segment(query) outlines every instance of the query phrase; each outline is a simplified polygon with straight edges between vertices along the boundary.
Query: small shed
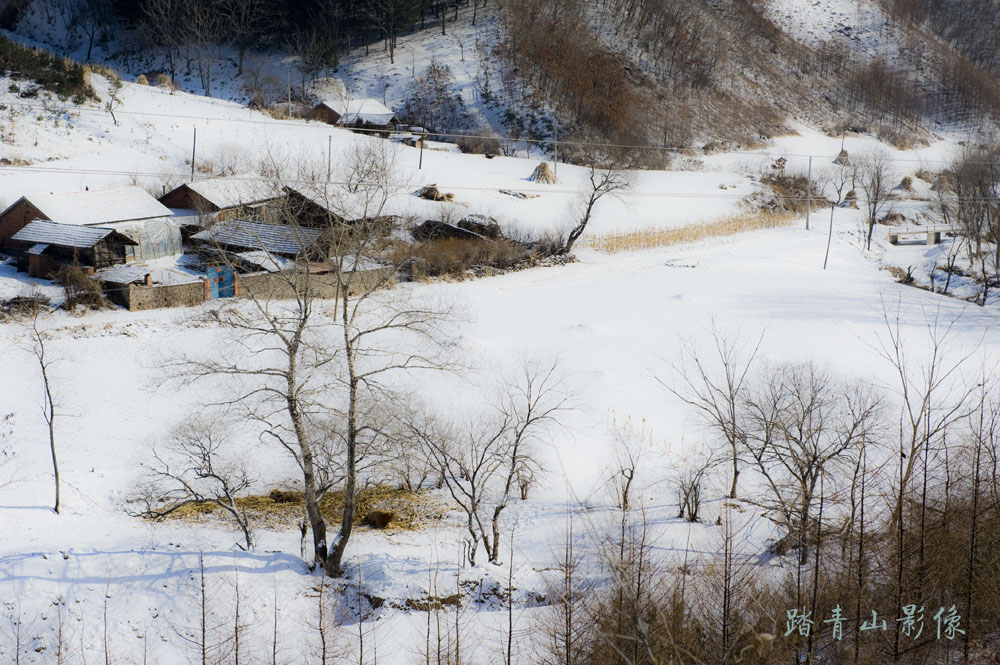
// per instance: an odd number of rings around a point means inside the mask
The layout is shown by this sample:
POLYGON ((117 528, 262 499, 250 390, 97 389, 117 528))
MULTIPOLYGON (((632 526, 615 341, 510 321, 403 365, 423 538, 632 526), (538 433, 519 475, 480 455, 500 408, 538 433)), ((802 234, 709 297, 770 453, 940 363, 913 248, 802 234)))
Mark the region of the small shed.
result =
POLYGON ((99 269, 118 264, 124 264, 126 260, 126 247, 137 245, 136 241, 111 228, 84 227, 43 220, 34 220, 15 233, 11 240, 27 245, 26 257, 29 275, 33 277, 46 277, 63 265, 77 265, 99 269))
POLYGON ((237 219, 280 224, 282 191, 253 175, 238 176, 213 178, 182 184, 159 198, 161 204, 176 211, 182 211, 180 216, 187 221, 196 220, 199 225, 204 226, 216 221, 237 219))
POLYGON ((328 248, 322 240, 322 232, 318 229, 303 228, 295 225, 275 225, 243 220, 220 221, 207 229, 191 236, 191 241, 197 245, 211 249, 221 249, 233 252, 261 251, 272 255, 293 258, 327 258, 328 248))
POLYGON ((351 127, 368 127, 385 130, 393 128, 398 121, 394 112, 376 99, 366 98, 352 99, 333 98, 321 100, 305 117, 333 125, 351 127))

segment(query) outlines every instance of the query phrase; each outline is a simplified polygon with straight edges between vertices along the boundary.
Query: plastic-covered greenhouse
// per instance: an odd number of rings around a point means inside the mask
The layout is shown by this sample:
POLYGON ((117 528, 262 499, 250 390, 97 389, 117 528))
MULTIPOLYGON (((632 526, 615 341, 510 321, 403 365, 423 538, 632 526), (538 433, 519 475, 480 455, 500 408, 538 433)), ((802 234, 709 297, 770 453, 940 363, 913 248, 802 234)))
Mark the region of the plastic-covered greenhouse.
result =
POLYGON ((106 225, 140 243, 136 246, 127 248, 126 261, 144 261, 182 254, 182 243, 180 227, 176 222, 168 219, 152 219, 140 222, 125 222, 106 225))

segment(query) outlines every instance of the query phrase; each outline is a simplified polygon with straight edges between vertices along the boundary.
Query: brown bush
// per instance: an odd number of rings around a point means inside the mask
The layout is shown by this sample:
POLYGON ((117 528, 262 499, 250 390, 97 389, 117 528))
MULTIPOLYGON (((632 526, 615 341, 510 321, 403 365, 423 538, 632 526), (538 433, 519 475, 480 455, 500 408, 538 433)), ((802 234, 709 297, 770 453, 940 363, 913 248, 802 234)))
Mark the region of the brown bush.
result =
POLYGON ((136 83, 140 85, 148 86, 149 82, 145 74, 140 74, 136 80, 136 83))
MULTIPOLYGON (((794 175, 782 170, 766 174, 761 177, 761 182, 769 186, 775 195, 775 210, 786 212, 805 213, 809 204, 809 179, 803 175, 794 175)), ((829 204, 814 184, 811 194, 811 206, 815 209, 829 204)))
POLYGON ((372 510, 363 518, 362 523, 364 525, 379 529, 385 529, 396 517, 395 513, 381 510, 372 510))
POLYGON ((490 130, 486 129, 478 129, 473 131, 472 135, 455 137, 453 140, 463 153, 491 155, 496 155, 501 153, 501 147, 499 138, 492 136, 490 130))
POLYGON ((443 238, 419 243, 415 245, 401 245, 395 250, 393 260, 399 262, 409 259, 411 276, 415 279, 435 277, 467 278, 474 269, 488 269, 506 270, 528 259, 532 252, 527 245, 504 239, 490 240, 443 238))
POLYGON ((283 490, 275 488, 277 489, 272 489, 268 496, 270 500, 276 503, 299 503, 305 500, 302 492, 291 490, 283 490))
POLYGON ((93 279, 79 265, 67 265, 60 268, 56 273, 56 281, 64 286, 66 293, 66 297, 64 307, 68 310, 74 310, 79 304, 86 308, 98 310, 108 307, 100 281, 93 279))

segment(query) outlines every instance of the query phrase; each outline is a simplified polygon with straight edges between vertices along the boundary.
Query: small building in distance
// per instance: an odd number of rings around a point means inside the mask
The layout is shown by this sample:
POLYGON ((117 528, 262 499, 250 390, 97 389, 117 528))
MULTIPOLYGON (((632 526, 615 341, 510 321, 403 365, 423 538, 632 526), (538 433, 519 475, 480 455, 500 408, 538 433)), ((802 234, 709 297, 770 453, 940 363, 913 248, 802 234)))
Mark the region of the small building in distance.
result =
POLYGON ((9 253, 20 255, 30 246, 13 238, 19 231, 35 220, 46 220, 69 226, 110 228, 134 241, 126 246, 126 260, 147 260, 180 253, 181 249, 180 230, 171 220, 172 212, 138 186, 106 190, 89 190, 59 194, 22 196, 0 214, 0 246, 9 253))
POLYGON ((280 223, 282 192, 277 188, 253 175, 218 177, 182 184, 160 197, 158 202, 172 210, 185 225, 207 226, 216 221, 239 219, 270 223, 280 223))
POLYGON ((332 125, 359 128, 369 128, 383 130, 392 129, 397 121, 395 113, 376 99, 366 98, 348 98, 324 98, 310 111, 305 115, 309 119, 318 120, 332 125))
POLYGON ((11 237, 11 241, 25 245, 26 268, 30 276, 44 279, 65 265, 77 265, 95 270, 126 263, 126 248, 139 244, 127 236, 111 228, 65 224, 44 220, 34 220, 19 230, 11 237))

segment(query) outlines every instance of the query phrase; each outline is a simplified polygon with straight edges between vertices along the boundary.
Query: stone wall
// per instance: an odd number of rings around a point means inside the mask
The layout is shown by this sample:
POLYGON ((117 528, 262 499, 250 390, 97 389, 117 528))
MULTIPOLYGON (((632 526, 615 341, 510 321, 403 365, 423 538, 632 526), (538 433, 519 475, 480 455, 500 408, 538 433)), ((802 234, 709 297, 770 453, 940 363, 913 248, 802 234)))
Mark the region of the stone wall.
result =
MULTIPOLYGON (((258 273, 237 274, 236 279, 236 296, 263 299, 293 299, 300 282, 308 277, 312 292, 316 298, 335 298, 338 294, 338 280, 335 274, 306 275, 296 272, 281 272, 275 273, 262 272, 258 273)), ((194 305, 205 302, 207 288, 203 280, 191 283, 147 286, 133 284, 109 295, 112 300, 133 311, 194 305)), ((386 283, 394 273, 393 267, 356 273, 352 279, 352 294, 386 283)))
POLYGON ((127 299, 126 303, 118 301, 132 311, 136 311, 160 308, 188 306, 204 302, 206 298, 206 288, 204 280, 189 283, 149 286, 132 284, 128 288, 127 293, 122 293, 127 299))

